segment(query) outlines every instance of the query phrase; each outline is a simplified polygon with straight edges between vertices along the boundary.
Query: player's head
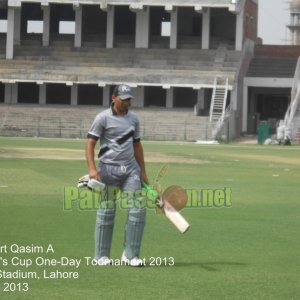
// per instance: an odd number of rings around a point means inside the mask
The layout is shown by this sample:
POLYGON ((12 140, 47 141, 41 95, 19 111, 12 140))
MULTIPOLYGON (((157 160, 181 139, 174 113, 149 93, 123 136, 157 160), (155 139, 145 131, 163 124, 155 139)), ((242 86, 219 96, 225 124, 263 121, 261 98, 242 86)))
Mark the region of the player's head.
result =
POLYGON ((113 98, 115 97, 119 97, 121 101, 122 100, 127 100, 127 101, 132 99, 133 97, 131 87, 127 85, 123 84, 119 85, 117 85, 114 89, 113 94, 113 98))
POLYGON ((133 98, 132 93, 131 87, 127 85, 123 84, 119 85, 117 85, 114 89, 112 96, 113 106, 114 104, 114 109, 118 112, 122 113, 126 113, 128 110, 130 106, 130 100, 133 98))

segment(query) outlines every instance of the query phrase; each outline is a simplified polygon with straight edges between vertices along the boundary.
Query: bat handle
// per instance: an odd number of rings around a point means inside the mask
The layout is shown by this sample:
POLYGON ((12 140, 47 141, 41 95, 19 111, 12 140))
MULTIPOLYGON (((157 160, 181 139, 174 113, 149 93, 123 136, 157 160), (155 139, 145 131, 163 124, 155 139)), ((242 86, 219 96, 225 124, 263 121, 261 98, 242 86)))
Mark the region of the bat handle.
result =
POLYGON ((145 182, 142 182, 143 187, 147 190, 147 191, 151 189, 145 182))
POLYGON ((145 189, 146 189, 148 198, 154 201, 156 201, 157 200, 159 195, 158 195, 157 191, 154 190, 144 182, 142 184, 145 189))

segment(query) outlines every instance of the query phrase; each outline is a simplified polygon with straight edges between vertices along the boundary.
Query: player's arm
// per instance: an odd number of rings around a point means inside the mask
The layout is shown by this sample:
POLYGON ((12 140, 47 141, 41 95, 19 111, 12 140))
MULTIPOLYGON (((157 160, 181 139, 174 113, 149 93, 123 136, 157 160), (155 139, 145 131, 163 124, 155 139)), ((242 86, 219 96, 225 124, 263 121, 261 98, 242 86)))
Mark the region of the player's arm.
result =
POLYGON ((140 141, 136 141, 133 143, 134 149, 135 158, 140 167, 141 171, 141 180, 146 183, 149 184, 149 182, 147 176, 145 167, 144 156, 143 147, 140 141))
POLYGON ((87 138, 86 147, 86 158, 89 170, 89 176, 94 179, 101 180, 100 175, 96 167, 95 162, 94 153, 97 140, 90 137, 87 138))

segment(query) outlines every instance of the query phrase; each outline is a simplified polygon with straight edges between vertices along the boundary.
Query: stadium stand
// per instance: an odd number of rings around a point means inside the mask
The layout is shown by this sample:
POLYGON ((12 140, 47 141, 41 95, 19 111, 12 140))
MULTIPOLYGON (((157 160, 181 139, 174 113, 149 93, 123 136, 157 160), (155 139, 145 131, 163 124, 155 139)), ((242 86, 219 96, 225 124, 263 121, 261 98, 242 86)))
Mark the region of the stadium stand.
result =
MULTIPOLYGON (((81 107, 77 106, 71 108, 64 105, 57 106, 53 105, 48 106, 24 105, 13 105, 5 106, 5 110, 0 110, 0 131, 2 136, 36 137, 75 138, 85 138, 94 116, 102 110, 95 107, 85 106, 81 107)), ((194 116, 190 110, 182 109, 161 109, 153 108, 151 109, 133 109, 138 113, 140 120, 142 137, 146 140, 195 141, 200 134, 209 138, 210 132, 208 117, 200 117, 194 116)))
POLYGON ((231 121, 230 132, 232 137, 239 135, 242 121, 242 103, 239 99, 243 89, 241 82, 245 74, 257 35, 257 0, 221 0, 181 1, 177 0, 121 1, 79 1, 65 0, 60 2, 19 0, 21 1, 6 1, 7 5, 0 6, 0 20, 7 20, 7 32, 0 33, 0 111, 1 117, 0 135, 82 137, 87 128, 87 120, 91 120, 95 113, 109 106, 111 91, 115 84, 125 82, 133 87, 136 95, 132 108, 139 111, 145 139, 194 141, 201 139, 215 139, 225 120, 231 121), (221 109, 217 120, 209 117, 217 89, 226 89, 220 102, 221 109), (43 22, 43 32, 33 33, 28 30, 31 21, 43 22), (75 30, 70 34, 62 33, 60 28, 61 22, 71 22, 75 30), (167 34, 162 31, 163 25, 168 25, 167 34), (249 16, 253 17, 250 23, 249 16))

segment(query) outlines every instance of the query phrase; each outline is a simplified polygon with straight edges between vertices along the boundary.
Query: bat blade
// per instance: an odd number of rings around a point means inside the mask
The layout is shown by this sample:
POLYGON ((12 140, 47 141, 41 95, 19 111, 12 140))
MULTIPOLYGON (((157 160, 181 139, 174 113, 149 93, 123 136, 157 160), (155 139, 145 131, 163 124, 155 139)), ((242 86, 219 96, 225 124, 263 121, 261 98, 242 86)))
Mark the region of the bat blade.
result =
POLYGON ((168 201, 164 200, 164 204, 163 209, 164 212, 166 217, 172 222, 181 233, 186 233, 190 226, 189 224, 181 214, 171 205, 168 201))
POLYGON ((158 183, 161 179, 162 178, 164 177, 168 170, 168 165, 164 165, 161 169, 156 178, 155 182, 158 183))

